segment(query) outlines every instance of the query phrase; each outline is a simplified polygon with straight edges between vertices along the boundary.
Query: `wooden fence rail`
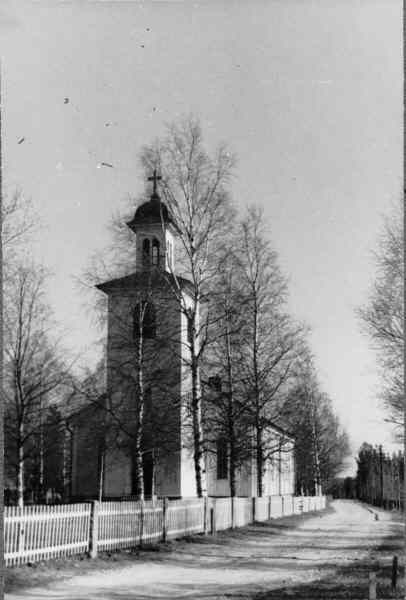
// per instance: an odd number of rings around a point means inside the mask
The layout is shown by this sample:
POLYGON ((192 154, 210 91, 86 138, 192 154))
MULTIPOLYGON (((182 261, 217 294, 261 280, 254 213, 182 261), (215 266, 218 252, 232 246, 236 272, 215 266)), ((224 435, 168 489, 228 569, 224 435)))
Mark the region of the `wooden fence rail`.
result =
POLYGON ((263 498, 193 498, 169 501, 165 499, 143 503, 135 501, 93 502, 64 505, 47 505, 27 506, 21 509, 17 507, 4 507, 4 546, 6 566, 16 565, 87 552, 93 557, 100 551, 128 548, 143 544, 154 543, 198 533, 212 533, 233 527, 241 527, 253 522, 325 508, 327 499, 323 496, 313 497, 272 496, 263 498))

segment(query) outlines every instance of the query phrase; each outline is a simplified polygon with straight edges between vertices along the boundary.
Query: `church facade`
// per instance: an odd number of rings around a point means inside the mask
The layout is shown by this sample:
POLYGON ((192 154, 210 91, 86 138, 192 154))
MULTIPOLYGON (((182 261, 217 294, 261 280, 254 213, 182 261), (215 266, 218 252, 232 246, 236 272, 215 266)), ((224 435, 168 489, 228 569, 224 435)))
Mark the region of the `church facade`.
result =
MULTIPOLYGON (((98 497, 101 488, 103 498, 120 498, 137 494, 137 480, 133 454, 136 444, 142 443, 143 475, 146 496, 191 497, 196 495, 190 419, 188 415, 188 399, 191 384, 188 365, 187 324, 183 309, 192 304, 190 281, 176 275, 176 257, 177 227, 169 211, 158 195, 155 177, 152 198, 137 208, 133 219, 127 224, 134 233, 136 249, 136 264, 134 274, 104 282, 96 287, 108 297, 107 332, 107 382, 106 397, 108 418, 120 426, 115 428, 99 427, 98 443, 93 446, 94 452, 85 452, 84 446, 96 431, 95 422, 104 422, 103 411, 91 413, 90 409, 84 409, 73 422, 72 496, 77 497, 98 497), (135 425, 142 417, 143 439, 140 443, 135 425), (136 397, 141 388, 143 399, 141 414, 136 397), (88 458, 83 465, 83 455, 88 458)), ((278 448, 266 466, 264 477, 264 494, 269 495, 295 494, 294 440, 283 430, 275 426, 271 431, 278 448)), ((220 445, 206 455, 204 475, 207 493, 212 496, 229 496, 230 492, 227 448, 220 445)), ((258 495, 254 456, 238 469, 236 484, 237 495, 244 496, 258 495)))

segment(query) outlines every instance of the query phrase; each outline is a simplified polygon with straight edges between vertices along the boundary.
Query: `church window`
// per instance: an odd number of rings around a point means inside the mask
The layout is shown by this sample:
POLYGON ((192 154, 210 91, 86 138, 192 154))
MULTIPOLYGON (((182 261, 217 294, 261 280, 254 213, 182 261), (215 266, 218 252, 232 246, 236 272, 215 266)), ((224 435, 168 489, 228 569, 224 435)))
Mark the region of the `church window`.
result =
POLYGON ((217 441, 216 456, 217 454, 217 479, 228 479, 228 451, 227 453, 228 448, 227 441, 223 438, 219 438, 217 441))
POLYGON ((143 264, 145 265, 149 265, 150 263, 150 240, 147 238, 146 237, 143 241, 143 264))
POLYGON ((156 239, 154 239, 152 243, 152 264, 154 265, 158 265, 159 263, 159 247, 160 249, 159 241, 156 239))
POLYGON ((135 306, 133 316, 133 336, 136 340, 141 332, 144 339, 152 339, 156 337, 156 315, 154 305, 150 302, 144 301, 135 306))

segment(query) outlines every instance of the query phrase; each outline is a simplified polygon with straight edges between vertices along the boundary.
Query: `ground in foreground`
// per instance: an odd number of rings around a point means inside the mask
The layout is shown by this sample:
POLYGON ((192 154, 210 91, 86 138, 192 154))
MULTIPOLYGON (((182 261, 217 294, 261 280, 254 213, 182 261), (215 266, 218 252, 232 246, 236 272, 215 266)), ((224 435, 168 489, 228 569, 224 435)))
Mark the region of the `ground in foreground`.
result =
POLYGON ((228 597, 243 600, 327 599, 331 600, 346 599, 356 600, 368 598, 368 577, 371 570, 377 570, 378 599, 403 597, 400 589, 395 593, 391 590, 390 581, 392 556, 401 553, 403 534, 403 525, 399 516, 378 510, 379 520, 366 506, 350 501, 334 501, 328 511, 318 514, 287 518, 220 533, 216 536, 199 536, 154 548, 155 552, 148 551, 116 554, 91 561, 74 559, 36 567, 22 567, 8 571, 9 589, 6 600, 85 600, 148 600, 189 598, 199 600, 223 600, 228 597), (30 587, 21 587, 21 576, 27 577, 35 574, 30 587))

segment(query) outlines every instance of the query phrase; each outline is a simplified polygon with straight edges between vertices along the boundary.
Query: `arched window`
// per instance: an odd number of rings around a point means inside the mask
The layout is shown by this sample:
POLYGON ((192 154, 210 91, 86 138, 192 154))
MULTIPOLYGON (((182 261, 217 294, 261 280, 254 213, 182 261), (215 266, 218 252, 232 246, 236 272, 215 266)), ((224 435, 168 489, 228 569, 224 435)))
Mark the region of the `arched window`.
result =
POLYGON ((150 263, 150 240, 147 238, 146 237, 143 241, 143 264, 145 265, 149 265, 150 263))
POLYGON ((158 240, 154 238, 152 244, 152 264, 155 265, 159 265, 159 255, 160 245, 158 240))
POLYGON ((152 339, 156 337, 156 315, 154 306, 151 302, 143 301, 135 306, 133 314, 133 336, 135 340, 142 334, 143 339, 152 339))

